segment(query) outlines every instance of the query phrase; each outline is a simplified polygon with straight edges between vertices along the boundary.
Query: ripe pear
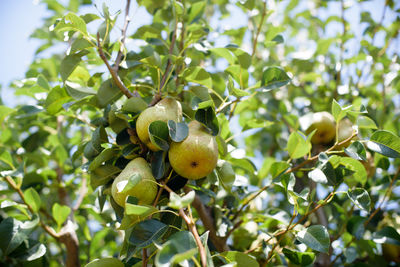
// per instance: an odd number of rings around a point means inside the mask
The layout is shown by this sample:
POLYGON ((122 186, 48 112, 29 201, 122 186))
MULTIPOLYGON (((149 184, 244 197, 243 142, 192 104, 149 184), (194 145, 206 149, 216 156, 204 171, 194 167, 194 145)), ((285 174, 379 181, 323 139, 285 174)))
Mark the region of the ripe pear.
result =
POLYGON ((112 185, 111 192, 112 196, 117 204, 123 207, 125 206, 125 201, 128 196, 132 196, 138 199, 138 204, 144 204, 151 205, 155 198, 157 194, 157 186, 156 181, 152 174, 152 172, 147 162, 144 158, 138 157, 129 162, 119 175, 115 179, 112 185), (140 181, 130 189, 123 191, 124 187, 128 182, 130 177, 136 174, 140 176, 140 181))
POLYGON ((137 134, 142 143, 146 144, 147 147, 153 151, 161 150, 153 144, 151 142, 148 130, 149 126, 152 122, 160 120, 166 122, 169 120, 173 120, 179 122, 182 120, 182 108, 179 102, 172 98, 164 98, 158 103, 154 106, 146 109, 140 114, 136 122, 136 128, 137 134))
POLYGON ((307 128, 306 133, 306 134, 310 134, 314 129, 317 129, 311 140, 312 145, 313 144, 327 144, 329 143, 335 138, 336 134, 336 130, 335 121, 333 117, 330 113, 323 111, 325 112, 320 112, 314 113, 312 117, 312 121, 311 125, 307 128))
POLYGON ((196 180, 206 176, 211 173, 214 168, 216 167, 218 159, 218 146, 215 137, 209 134, 204 127, 198 121, 193 121, 188 124, 189 130, 187 138, 181 142, 173 142, 170 144, 169 155, 169 160, 172 167, 179 175, 188 179, 196 180))
POLYGON ((394 261, 392 262, 400 263, 400 245, 393 244, 387 243, 383 243, 382 246, 383 257, 389 262, 394 261))

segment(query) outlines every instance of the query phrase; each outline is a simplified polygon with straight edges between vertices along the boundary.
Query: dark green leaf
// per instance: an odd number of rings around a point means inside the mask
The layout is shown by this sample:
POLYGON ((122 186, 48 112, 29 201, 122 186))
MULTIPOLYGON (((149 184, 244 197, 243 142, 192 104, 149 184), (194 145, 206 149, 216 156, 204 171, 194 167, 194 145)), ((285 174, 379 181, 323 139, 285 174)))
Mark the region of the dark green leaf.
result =
POLYGON ((168 139, 169 135, 169 132, 168 127, 166 122, 162 121, 153 121, 149 126, 148 130, 150 139, 152 143, 153 144, 160 149, 165 151, 169 149, 168 139))
POLYGON ((150 219, 139 223, 132 229, 132 232, 129 238, 129 243, 137 248, 136 250, 147 247, 160 238, 161 238, 168 228, 168 226, 163 223, 159 221, 154 219, 150 219))
POLYGON ((261 86, 265 89, 275 89, 283 86, 289 83, 291 79, 290 78, 283 69, 282 69, 278 67, 268 67, 263 73, 261 82, 261 86))
POLYGON ((352 216, 348 222, 346 226, 347 231, 351 234, 357 238, 355 239, 361 239, 363 235, 365 230, 364 223, 366 220, 366 218, 361 216, 352 216))
POLYGON ((283 248, 283 251, 282 251, 287 258, 293 263, 297 265, 304 266, 305 266, 309 265, 313 263, 315 259, 315 254, 311 252, 302 252, 289 249, 285 248, 283 248))
POLYGON ((120 90, 115 84, 112 79, 108 79, 102 83, 97 93, 97 99, 99 107, 103 108, 109 104, 112 104, 122 96, 122 92, 120 90))
POLYGON ((164 177, 165 171, 165 162, 166 152, 164 151, 155 151, 153 155, 153 159, 151 162, 151 167, 153 176, 157 179, 162 179, 160 178, 164 177))
POLYGON ((379 243, 388 243, 398 245, 400 246, 400 236, 399 232, 395 228, 388 226, 384 227, 384 228, 377 232, 373 233, 373 238, 374 242, 379 243))
POLYGON ((195 119, 201 123, 209 129, 210 129, 213 136, 217 136, 219 132, 219 128, 218 119, 217 119, 214 111, 213 108, 209 107, 205 109, 198 109, 195 114, 195 119))
POLYGON ((60 74, 63 81, 66 81, 71 74, 75 69, 81 61, 81 58, 90 52, 87 51, 85 50, 82 51, 74 54, 67 55, 62 61, 60 67, 60 74))
POLYGON ((355 141, 348 147, 344 149, 345 153, 352 158, 357 160, 361 160, 366 161, 366 151, 364 146, 361 142, 357 141, 355 141))
POLYGON ((104 185, 122 171, 117 167, 113 165, 102 165, 91 172, 90 176, 90 180, 92 188, 94 189, 101 185, 104 185))
POLYGON ((369 142, 367 143, 367 147, 373 151, 377 152, 385 156, 393 158, 399 158, 400 156, 400 137, 397 136, 390 132, 382 130, 373 133, 371 137, 369 142))
POLYGON ((182 122, 176 122, 172 120, 169 120, 168 122, 169 136, 170 136, 172 141, 177 142, 182 142, 188 136, 189 130, 189 129, 186 123, 182 122))
POLYGON ((313 225, 304 230, 300 231, 297 235, 297 239, 312 249, 320 252, 327 253, 329 252, 330 240, 329 234, 327 230, 324 226, 320 225, 313 225))
POLYGON ((351 201, 358 206, 358 207, 367 211, 369 211, 371 207, 371 201, 370 197, 368 193, 365 189, 361 188, 356 188, 352 190, 350 188, 347 193, 347 194, 351 201))

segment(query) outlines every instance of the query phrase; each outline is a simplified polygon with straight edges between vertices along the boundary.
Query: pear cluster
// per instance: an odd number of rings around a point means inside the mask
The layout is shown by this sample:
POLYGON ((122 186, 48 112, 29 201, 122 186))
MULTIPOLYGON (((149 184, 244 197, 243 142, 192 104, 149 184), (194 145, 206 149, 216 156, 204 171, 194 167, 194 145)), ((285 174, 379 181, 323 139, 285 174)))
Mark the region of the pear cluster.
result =
MULTIPOLYGON (((202 178, 210 174, 217 165, 218 157, 218 146, 215 137, 211 135, 203 125, 197 121, 193 121, 188 124, 188 135, 183 141, 179 142, 171 141, 168 156, 170 164, 176 173, 185 178, 194 180, 202 178)), ((117 204, 124 207, 128 196, 132 196, 138 199, 139 204, 151 205, 157 194, 157 184, 148 162, 143 157, 138 157, 129 162, 120 174, 115 179, 112 185, 111 192, 114 199, 117 204)), ((182 108, 180 103, 172 98, 165 98, 154 106, 148 108, 141 112, 136 122, 136 131, 139 139, 143 143, 152 151, 157 151, 160 149, 151 142, 149 131, 150 124, 155 121, 162 121, 167 122, 170 120, 177 122, 182 122, 182 108)))

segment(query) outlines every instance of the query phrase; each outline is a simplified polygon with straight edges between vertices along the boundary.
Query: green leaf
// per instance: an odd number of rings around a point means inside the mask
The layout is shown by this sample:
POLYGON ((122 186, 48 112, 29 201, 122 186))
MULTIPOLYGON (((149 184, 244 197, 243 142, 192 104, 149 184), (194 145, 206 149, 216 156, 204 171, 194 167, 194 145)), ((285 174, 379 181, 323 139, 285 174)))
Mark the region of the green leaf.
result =
POLYGON ((24 192, 24 196, 26 201, 32 208, 34 212, 38 212, 40 208, 41 204, 41 200, 40 196, 34 188, 29 188, 24 192))
POLYGON ((235 64, 235 57, 229 49, 227 48, 219 47, 221 48, 212 48, 208 50, 210 51, 218 56, 225 58, 228 62, 228 63, 232 65, 235 64))
POLYGON ((400 235, 398 231, 394 228, 389 226, 385 226, 384 228, 377 232, 373 233, 373 241, 377 243, 385 243, 394 244, 400 246, 400 235))
POLYGON ((343 165, 346 169, 351 171, 351 175, 347 181, 347 183, 353 184, 360 183, 363 185, 366 183, 367 179, 367 174, 366 170, 362 164, 359 161, 349 157, 340 157, 335 155, 329 158, 329 160, 335 168, 339 165, 343 165))
POLYGON ((172 207, 170 208, 178 209, 186 207, 192 203, 195 197, 195 193, 193 190, 191 191, 182 197, 173 192, 170 193, 169 201, 168 206, 172 207))
POLYGON ((11 155, 9 151, 8 151, 4 148, 1 147, 0 150, 0 161, 6 164, 8 166, 6 166, 3 164, 0 165, 0 170, 11 170, 15 169, 14 165, 13 164, 13 160, 11 155))
POLYGON ((109 104, 112 104, 122 96, 122 92, 120 90, 115 84, 112 79, 108 79, 102 83, 97 93, 97 99, 99 107, 103 108, 109 104))
POLYGON ((190 232, 186 231, 181 231, 172 235, 167 242, 164 243, 156 255, 155 260, 155 266, 162 267, 166 267, 173 266, 176 264, 185 264, 185 266, 190 266, 188 260, 196 254, 198 249, 195 240, 193 236, 190 232))
POLYGON ((368 193, 365 189, 361 188, 356 188, 352 190, 350 188, 347 193, 347 194, 351 201, 360 208, 369 212, 371 207, 371 201, 370 197, 368 193))
POLYGON ((308 177, 313 180, 313 181, 317 183, 321 183, 325 184, 328 183, 328 180, 325 174, 321 169, 317 168, 308 173, 308 177))
POLYGON ((110 267, 108 266, 117 267, 124 267, 125 265, 119 260, 115 258, 104 258, 102 259, 96 259, 85 265, 85 267, 110 267))
POLYGON ((373 129, 373 130, 377 129, 376 123, 370 118, 365 116, 360 116, 356 118, 358 119, 357 120, 356 125, 361 129, 373 129))
POLYGON ((37 82, 36 80, 37 85, 46 90, 47 91, 49 91, 51 88, 46 77, 41 74, 40 73, 37 77, 37 82))
POLYGON ((99 186, 102 185, 106 184, 113 178, 122 171, 117 167, 113 165, 106 164, 101 166, 97 168, 91 172, 90 177, 91 186, 93 190, 99 186))
POLYGON ((79 100, 87 96, 94 95, 96 94, 96 91, 88 87, 82 87, 79 83, 75 83, 68 81, 66 81, 65 84, 65 88, 69 95, 75 99, 79 100))
POLYGON ((64 16, 62 20, 58 23, 54 29, 55 30, 60 32, 69 31, 77 31, 81 33, 86 36, 88 36, 86 25, 85 21, 74 13, 68 13, 68 14, 64 16))
POLYGON ((165 169, 165 163, 166 151, 155 151, 153 155, 153 159, 151 162, 151 167, 153 176, 157 179, 160 179, 165 176, 164 175, 166 170, 165 169))
POLYGON ((342 110, 342 108, 339 104, 334 98, 332 101, 332 114, 334 118, 337 123, 346 116, 346 109, 350 108, 348 107, 342 110))
POLYGON ((361 239, 363 236, 365 229, 364 224, 367 219, 366 217, 358 216, 352 216, 349 220, 346 226, 347 231, 354 236, 355 236, 357 240, 361 239))
POLYGON ((138 173, 134 173, 126 180, 124 180, 116 184, 117 190, 120 193, 124 193, 130 190, 134 187, 142 180, 142 176, 138 173))
POLYGON ((377 152, 385 156, 393 158, 400 158, 400 137, 397 136, 390 132, 382 130, 381 130, 374 132, 371 137, 367 144, 367 147, 373 151, 377 152))
POLYGON ((17 248, 22 242, 28 238, 26 234, 22 231, 20 231, 20 228, 21 222, 18 221, 11 217, 8 217, 0 222, 0 248, 2 251, 4 256, 9 254, 17 248))
POLYGON ((65 88, 61 88, 60 86, 55 86, 49 93, 45 101, 45 105, 46 109, 49 114, 54 115, 58 113, 63 107, 63 104, 69 102, 71 98, 66 91, 65 88))
POLYGON ((170 136, 172 141, 177 142, 181 142, 186 139, 187 135, 188 137, 189 129, 186 123, 182 122, 176 122, 172 120, 169 120, 168 122, 169 136, 170 136))
POLYGON ((202 68, 200 67, 190 67, 186 69, 185 70, 181 75, 186 81, 191 82, 203 85, 210 89, 212 89, 212 79, 209 73, 202 68))
POLYGON ((304 230, 297 233, 297 239, 312 249, 320 252, 327 253, 329 252, 330 240, 329 234, 327 230, 324 226, 320 225, 313 225, 304 230))
POLYGON ((163 223, 159 221, 154 219, 150 219, 139 223, 133 227, 131 234, 129 238, 129 243, 134 246, 135 246, 137 250, 148 247, 150 245, 155 241, 162 237, 169 227, 163 223))
POLYGON ((187 21, 189 22, 189 24, 193 23, 194 21, 195 20, 201 17, 202 13, 203 13, 206 6, 206 1, 198 1, 191 4, 190 7, 188 14, 189 14, 187 21))
POLYGON ((216 169, 218 176, 220 182, 226 191, 230 192, 236 177, 235 172, 232 167, 232 166, 229 162, 225 161, 222 161, 222 165, 219 161, 218 164, 217 169, 216 169))
POLYGON ((306 266, 311 264, 314 262, 315 258, 315 254, 311 252, 303 252, 292 250, 291 249, 283 248, 282 252, 283 252, 286 257, 294 264, 302 266, 306 266))
POLYGON ((65 222, 71 212, 71 208, 67 206, 58 204, 59 203, 55 203, 52 208, 52 214, 59 228, 65 222))
POLYGON ((264 71, 262 76, 261 85, 264 89, 268 90, 269 89, 275 89, 283 86, 288 84, 291 80, 290 78, 284 70, 278 67, 269 67, 264 71))
POLYGON ((310 152, 312 146, 310 142, 310 141, 307 140, 305 136, 303 136, 300 132, 296 131, 291 133, 288 140, 287 147, 288 152, 291 158, 294 159, 300 158, 306 155, 310 152))
POLYGON ((256 259, 249 255, 239 251, 227 251, 222 253, 218 254, 218 256, 223 258, 228 264, 231 263, 236 263, 236 266, 239 267, 253 266, 255 267, 259 266, 259 264, 256 260, 256 259))
POLYGON ((162 121, 153 121, 149 126, 148 130, 151 143, 153 144, 160 149, 165 151, 169 149, 168 139, 169 135, 169 130, 166 122, 162 121))
POLYGON ((158 209, 152 206, 148 205, 136 205, 128 203, 126 203, 125 206, 125 213, 128 215, 145 216, 149 216, 150 214, 158 211, 158 209))
POLYGON ((357 249, 354 247, 350 247, 346 248, 344 252, 344 256, 346 257, 346 263, 351 263, 355 260, 356 260, 358 256, 357 249))
POLYGON ((366 151, 364 146, 361 142, 357 141, 355 141, 348 147, 344 149, 344 152, 353 159, 366 161, 366 151))
POLYGON ((90 52, 87 51, 85 50, 82 51, 74 54, 67 55, 61 62, 60 69, 60 74, 63 81, 65 82, 78 65, 81 61, 81 58, 90 52))
POLYGON ((92 171, 99 167, 102 163, 107 161, 117 156, 118 152, 115 148, 106 148, 108 149, 104 149, 98 156, 96 156, 90 164, 88 170, 91 171, 92 171))
POLYGON ((6 117, 15 111, 14 110, 14 109, 8 107, 3 105, 0 105, 0 127, 6 117))
POLYGON ((205 109, 198 109, 195 114, 195 119, 211 130, 211 134, 214 136, 217 136, 219 132, 219 124, 213 108, 209 107, 205 109))
POLYGON ((140 97, 132 97, 128 99, 127 99, 122 107, 122 110, 128 112, 139 113, 144 110, 148 107, 147 103, 140 97))
POLYGON ((269 127, 274 124, 274 122, 263 119, 251 119, 247 121, 245 126, 243 127, 243 131, 250 129, 259 128, 264 128, 269 127))

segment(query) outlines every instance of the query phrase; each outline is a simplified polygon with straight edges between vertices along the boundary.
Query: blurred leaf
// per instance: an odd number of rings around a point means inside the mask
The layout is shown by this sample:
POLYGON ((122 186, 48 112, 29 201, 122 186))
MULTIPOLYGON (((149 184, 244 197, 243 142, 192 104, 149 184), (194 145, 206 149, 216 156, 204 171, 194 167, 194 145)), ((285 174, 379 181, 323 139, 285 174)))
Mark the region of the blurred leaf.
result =
POLYGON ((384 228, 378 231, 373 233, 373 241, 377 243, 383 243, 394 244, 400 246, 400 235, 398 231, 394 228, 390 226, 385 226, 384 228))
POLYGON ((82 60, 81 58, 89 53, 88 51, 84 50, 83 51, 73 54, 68 55, 61 61, 60 70, 60 74, 63 81, 65 82, 78 65, 81 61, 82 60))
POLYGON ((26 200, 26 201, 32 208, 34 212, 38 212, 40 208, 41 204, 41 200, 40 196, 36 191, 34 188, 29 188, 24 192, 24 196, 26 200))
POLYGON ((69 102, 71 98, 66 91, 65 88, 61 88, 60 86, 55 86, 49 93, 45 101, 45 105, 46 109, 49 114, 54 115, 60 111, 63 107, 63 104, 69 102))
POLYGON ((71 208, 67 206, 58 204, 59 203, 55 203, 52 208, 52 214, 59 228, 65 222, 71 212, 71 208))
POLYGON ((108 104, 112 104, 122 96, 122 93, 119 88, 115 85, 112 79, 108 79, 102 83, 97 93, 97 100, 100 107, 103 108, 108 104))
POLYGON ((195 192, 193 190, 181 197, 172 191, 170 194, 168 206, 175 209, 185 208, 193 202, 195 196, 195 192))
POLYGON ((312 146, 311 145, 310 141, 306 139, 307 138, 300 133, 296 131, 290 134, 287 145, 287 149, 289 154, 292 159, 295 159, 300 158, 306 155, 310 152, 312 146))
POLYGON ((117 167, 113 165, 109 165, 107 164, 98 167, 91 172, 90 177, 91 186, 93 190, 99 186, 107 183, 114 177, 122 171, 117 167))
POLYGON ((59 32, 68 31, 77 31, 81 33, 86 36, 88 35, 85 21, 74 13, 67 13, 69 14, 65 15, 61 21, 59 21, 55 28, 56 31, 61 31, 59 32))
POLYGON ((329 252, 330 240, 330 238, 327 230, 324 226, 320 225, 315 225, 308 227, 308 228, 297 233, 297 239, 312 249, 320 252, 327 253, 329 252))
POLYGON ((159 267, 167 267, 172 266, 176 264, 184 264, 189 267, 189 264, 188 260, 196 254, 198 249, 195 241, 193 236, 190 232, 186 231, 181 231, 172 235, 168 241, 163 244, 156 255, 155 260, 155 265, 159 267))
POLYGON ((190 67, 185 69, 181 76, 186 80, 189 82, 191 82, 203 85, 207 87, 208 88, 212 89, 212 80, 210 74, 202 68, 200 67, 190 67))
POLYGON ((12 158, 11 154, 4 148, 0 147, 0 161, 6 164, 6 166, 5 167, 2 163, 0 166, 0 170, 11 170, 15 169, 12 158))
POLYGON ((393 158, 399 158, 400 156, 400 137, 399 137, 395 135, 390 132, 382 130, 381 130, 374 132, 371 137, 367 144, 367 147, 373 151, 377 152, 385 156, 393 158))
POLYGON ((218 254, 218 256, 223 258, 228 264, 231 263, 235 263, 237 267, 241 267, 252 266, 256 267, 260 265, 259 264, 256 260, 256 259, 249 255, 239 251, 227 251, 222 253, 218 254))
POLYGON ((138 97, 132 97, 128 99, 127 99, 122 107, 122 110, 128 112, 139 113, 144 110, 149 106, 147 104, 142 98, 138 97))
POLYGON ((352 202, 360 208, 369 212, 371 207, 371 201, 370 197, 368 193, 365 189, 361 188, 356 188, 352 190, 350 188, 347 193, 348 197, 350 198, 352 202))
POLYGON ((302 252, 289 249, 285 248, 283 248, 283 251, 282 251, 287 258, 294 264, 302 266, 306 266, 311 264, 314 262, 315 258, 315 254, 311 252, 302 252))
POLYGON ((265 89, 275 89, 283 86, 288 84, 291 80, 290 78, 284 70, 278 67, 268 67, 263 73, 261 82, 261 86, 265 89))
POLYGON ((102 259, 96 259, 85 265, 85 267, 111 267, 109 266, 116 267, 123 267, 125 266, 121 261, 116 258, 104 258, 102 259))
POLYGON ((364 223, 367 219, 365 217, 359 216, 352 216, 349 220, 346 226, 347 231, 358 239, 358 240, 362 238, 365 230, 364 223))
POLYGON ((357 141, 355 141, 348 147, 344 149, 344 152, 353 159, 366 161, 366 151, 364 146, 361 142, 357 141))

